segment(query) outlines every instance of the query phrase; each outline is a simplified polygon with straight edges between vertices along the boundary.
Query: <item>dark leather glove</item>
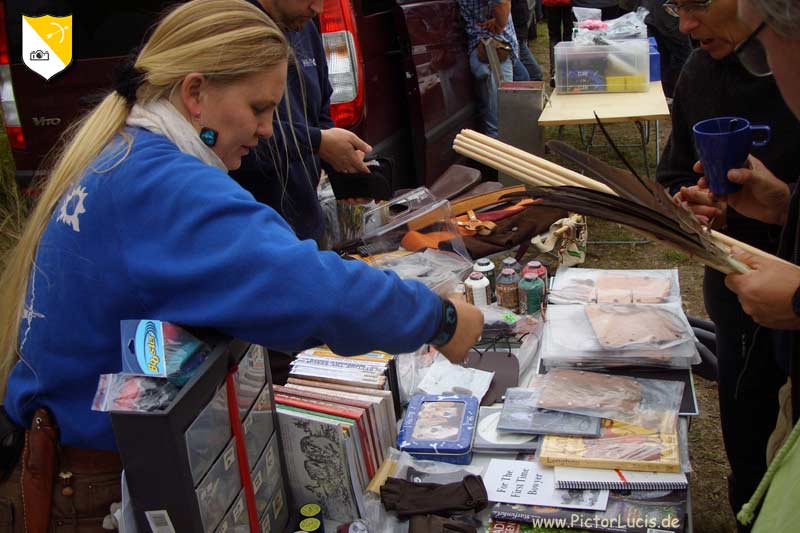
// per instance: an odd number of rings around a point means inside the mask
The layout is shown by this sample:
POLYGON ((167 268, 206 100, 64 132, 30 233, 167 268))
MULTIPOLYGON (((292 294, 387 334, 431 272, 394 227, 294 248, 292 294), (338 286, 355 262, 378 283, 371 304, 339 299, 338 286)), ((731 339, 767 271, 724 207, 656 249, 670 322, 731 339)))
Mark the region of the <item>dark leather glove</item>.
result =
POLYGON ((416 515, 410 518, 409 533, 477 533, 477 529, 473 526, 464 523, 452 518, 447 518, 435 515, 416 515))
POLYGON ((480 511, 488 505, 488 498, 486 489, 480 476, 472 475, 466 475, 462 481, 448 484, 422 483, 414 483, 396 478, 389 478, 380 490, 382 502, 387 510, 396 512, 401 519, 413 515, 422 515, 435 513, 448 516, 455 513, 467 510, 480 511))
POLYGON ((510 16, 511 4, 511 0, 502 0, 492 8, 492 12, 495 23, 499 29, 498 34, 501 33, 507 24, 510 16))

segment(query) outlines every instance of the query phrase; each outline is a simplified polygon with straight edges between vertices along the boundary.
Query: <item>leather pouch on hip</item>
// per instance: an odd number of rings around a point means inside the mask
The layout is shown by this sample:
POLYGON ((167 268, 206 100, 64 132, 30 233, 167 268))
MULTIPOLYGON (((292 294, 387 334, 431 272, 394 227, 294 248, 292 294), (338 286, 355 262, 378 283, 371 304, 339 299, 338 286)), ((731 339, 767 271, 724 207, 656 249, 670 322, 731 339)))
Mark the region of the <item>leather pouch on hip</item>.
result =
POLYGON ((44 533, 49 531, 50 515, 54 480, 55 476, 58 440, 57 429, 46 409, 38 408, 34 415, 31 428, 26 434, 23 452, 23 469, 22 473, 23 505, 25 509, 25 515, 26 533, 44 533))
POLYGON ((493 46, 501 63, 508 59, 513 49, 511 45, 499 39, 494 38, 490 39, 484 39, 478 42, 477 49, 477 55, 479 60, 484 63, 488 63, 489 62, 484 42, 488 42, 489 46, 493 46))

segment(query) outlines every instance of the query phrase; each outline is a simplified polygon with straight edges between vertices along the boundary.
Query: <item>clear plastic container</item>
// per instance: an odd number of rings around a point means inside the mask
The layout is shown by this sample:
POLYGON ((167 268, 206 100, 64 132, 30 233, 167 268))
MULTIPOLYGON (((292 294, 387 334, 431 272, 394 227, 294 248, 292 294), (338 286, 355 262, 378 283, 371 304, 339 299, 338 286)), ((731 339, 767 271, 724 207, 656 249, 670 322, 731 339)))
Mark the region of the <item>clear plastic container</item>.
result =
POLYGON ((646 92, 649 87, 650 72, 649 43, 647 39, 631 39, 622 41, 614 41, 609 44, 595 45, 580 44, 570 41, 557 43, 554 52, 556 65, 555 72, 556 89, 561 93, 574 94, 609 92, 646 92))

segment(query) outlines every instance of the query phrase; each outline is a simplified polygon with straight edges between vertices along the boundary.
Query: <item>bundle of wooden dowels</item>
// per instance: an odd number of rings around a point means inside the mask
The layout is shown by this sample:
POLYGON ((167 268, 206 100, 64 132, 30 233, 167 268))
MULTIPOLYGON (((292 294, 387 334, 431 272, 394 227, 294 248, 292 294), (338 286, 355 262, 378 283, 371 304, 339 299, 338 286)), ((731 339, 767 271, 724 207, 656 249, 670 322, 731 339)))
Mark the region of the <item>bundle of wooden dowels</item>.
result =
MULTIPOLYGON (((728 236, 702 226, 687 209, 673 203, 656 182, 648 183, 619 169, 612 169, 604 163, 599 163, 590 169, 605 183, 471 130, 462 130, 453 143, 455 151, 515 178, 534 188, 531 193, 550 205, 562 201, 561 207, 625 224, 653 239, 690 254, 709 266, 725 273, 749 271, 747 266, 730 256, 731 249, 735 247, 760 257, 771 258, 796 267, 790 263, 728 236), (599 194, 581 193, 577 188, 587 189, 599 194), (626 202, 621 213, 614 206, 620 207, 619 200, 626 202), (599 166, 613 171, 597 172, 599 166)), ((578 162, 599 161, 591 156, 582 153, 572 160, 578 162)), ((573 155, 578 151, 558 143, 573 155)))

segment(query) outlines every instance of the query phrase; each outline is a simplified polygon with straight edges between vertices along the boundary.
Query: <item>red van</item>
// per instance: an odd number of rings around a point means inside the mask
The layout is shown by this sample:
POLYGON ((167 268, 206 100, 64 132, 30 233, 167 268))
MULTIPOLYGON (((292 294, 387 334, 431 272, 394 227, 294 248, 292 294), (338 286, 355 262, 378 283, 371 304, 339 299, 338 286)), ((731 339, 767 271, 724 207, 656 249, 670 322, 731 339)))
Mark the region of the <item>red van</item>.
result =
MULTIPOLYGON (((450 149, 453 138, 461 128, 478 125, 478 110, 468 63, 465 35, 456 0, 325 0, 324 12, 318 19, 330 62, 336 58, 336 68, 331 68, 331 81, 335 90, 331 112, 337 125, 353 130, 375 148, 377 154, 394 160, 394 189, 431 184, 458 156, 450 149)), ((138 45, 165 7, 164 1, 144 0, 133 2, 97 2, 0 0, 0 79, 3 116, 16 167, 16 179, 25 188, 36 174, 47 174, 39 165, 67 126, 110 88, 112 67, 138 45), (22 63, 22 15, 73 16, 73 61, 65 70, 46 81, 22 63)))

